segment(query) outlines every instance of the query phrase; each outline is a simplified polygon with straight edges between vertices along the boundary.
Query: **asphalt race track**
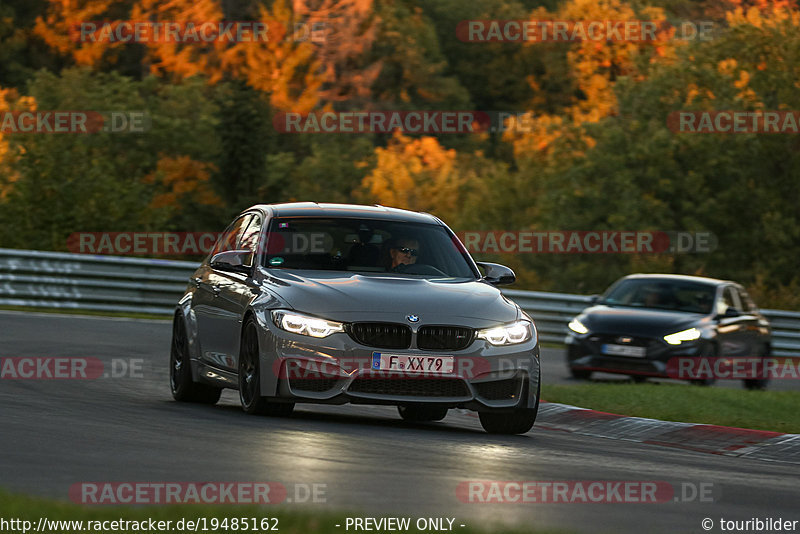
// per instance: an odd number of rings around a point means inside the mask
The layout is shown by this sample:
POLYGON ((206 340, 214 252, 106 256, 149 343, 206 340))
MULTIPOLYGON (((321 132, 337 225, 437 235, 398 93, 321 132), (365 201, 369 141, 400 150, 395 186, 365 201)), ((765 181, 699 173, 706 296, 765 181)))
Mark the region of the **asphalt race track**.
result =
MULTIPOLYGON (((170 336, 170 322, 0 312, 0 357, 31 356, 79 356, 100 358, 111 367, 111 359, 142 364, 135 376, 89 380, 0 380, 0 485, 6 489, 67 500, 70 486, 83 481, 277 481, 291 489, 296 484, 325 484, 326 503, 313 506, 370 515, 456 517, 455 525, 506 523, 532 528, 547 527, 588 532, 703 532, 701 520, 714 519, 713 532, 720 532, 718 521, 766 518, 800 519, 800 466, 728 457, 538 429, 519 437, 495 437, 483 433, 474 415, 452 411, 442 423, 419 425, 403 423, 393 408, 300 406, 291 419, 252 417, 241 412, 235 393, 226 392, 217 407, 172 402, 167 383, 167 360, 170 336), (675 486, 712 487, 713 502, 671 502, 652 504, 557 503, 489 504, 460 502, 455 493, 459 483, 472 480, 517 481, 667 481, 675 486)), ((560 349, 543 350, 545 382, 576 383, 567 378, 560 349)), ((312 506, 288 502, 282 506, 312 506)))

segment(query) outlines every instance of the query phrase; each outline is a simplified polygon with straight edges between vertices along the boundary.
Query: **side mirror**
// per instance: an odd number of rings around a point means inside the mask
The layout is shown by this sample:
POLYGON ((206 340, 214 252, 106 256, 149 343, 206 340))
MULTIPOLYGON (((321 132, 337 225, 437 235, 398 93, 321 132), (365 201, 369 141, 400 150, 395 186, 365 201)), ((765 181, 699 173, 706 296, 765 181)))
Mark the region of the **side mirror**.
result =
POLYGON ((235 250, 231 251, 227 251, 216 254, 211 258, 210 263, 211 267, 218 270, 248 274, 251 272, 251 267, 249 264, 252 262, 253 252, 249 250, 235 250))
POLYGON ((592 305, 597 304, 601 299, 601 295, 595 294, 596 295, 591 295, 589 298, 589 304, 592 305))
POLYGON ((484 262, 476 262, 480 268, 484 269, 485 273, 483 280, 494 286, 511 284, 515 282, 516 278, 515 273, 509 268, 499 264, 484 262))
POLYGON ((741 316, 741 312, 737 309, 732 307, 726 309, 725 313, 720 313, 715 315, 715 320, 718 321, 725 318, 733 318, 741 316))

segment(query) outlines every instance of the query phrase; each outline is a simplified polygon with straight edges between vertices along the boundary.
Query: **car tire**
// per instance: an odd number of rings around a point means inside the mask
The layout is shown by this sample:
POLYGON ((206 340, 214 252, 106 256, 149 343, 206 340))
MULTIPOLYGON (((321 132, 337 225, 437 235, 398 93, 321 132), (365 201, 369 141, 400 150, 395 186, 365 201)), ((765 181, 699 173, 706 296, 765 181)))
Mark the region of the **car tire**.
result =
POLYGON ((570 367, 570 373, 573 378, 579 380, 590 380, 592 375, 592 371, 579 369, 570 367))
POLYGON ((533 427, 537 414, 537 410, 533 409, 516 409, 512 412, 507 413, 497 412, 479 412, 479 419, 483 428, 487 433, 494 434, 504 434, 508 435, 523 434, 527 432, 533 427))
POLYGON ((170 387, 173 398, 178 401, 208 404, 214 404, 219 400, 222 390, 209 385, 199 384, 193 381, 192 377, 187 332, 182 314, 176 314, 173 321, 172 337, 170 355, 170 387))
POLYGON ((406 406, 398 406, 398 410, 399 414, 403 420, 411 422, 435 422, 443 420, 446 416, 449 408, 445 407, 426 405, 408 405, 406 406))
MULTIPOLYGON (((716 378, 707 378, 703 379, 689 379, 690 384, 703 387, 706 387, 714 385, 716 381, 716 378)), ((707 358, 717 358, 719 354, 718 348, 714 345, 709 345, 703 352, 700 357, 707 358)))
POLYGON ((260 353, 258 345, 258 336, 256 324, 254 318, 250 317, 245 323, 242 333, 238 366, 238 386, 240 402, 244 411, 249 414, 256 415, 283 416, 289 416, 294 408, 294 403, 286 402, 274 402, 261 395, 260 366, 260 353))
MULTIPOLYGON (((540 369, 536 398, 536 402, 534 408, 519 408, 515 409, 511 412, 482 411, 478 413, 480 422, 483 428, 487 433, 494 434, 502 434, 509 435, 524 434, 531 430, 535 422, 538 413, 541 390, 541 371, 540 369)), ((521 398, 526 399, 527 394, 521 398)))
MULTIPOLYGON (((769 378, 763 378, 759 379, 744 379, 743 384, 744 388, 748 390, 766 390, 769 383, 769 378)), ((769 346, 765 344, 762 348, 761 356, 762 360, 768 358, 770 354, 769 346)))

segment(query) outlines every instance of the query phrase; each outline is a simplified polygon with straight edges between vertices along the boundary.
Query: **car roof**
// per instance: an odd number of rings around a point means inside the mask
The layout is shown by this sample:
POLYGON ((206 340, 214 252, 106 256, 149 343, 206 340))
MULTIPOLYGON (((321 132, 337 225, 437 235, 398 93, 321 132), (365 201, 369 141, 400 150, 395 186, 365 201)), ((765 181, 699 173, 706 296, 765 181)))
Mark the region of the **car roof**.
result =
POLYGON ((292 203, 262 204, 253 206, 249 209, 259 209, 268 212, 277 217, 329 217, 362 218, 409 222, 443 224, 438 218, 430 214, 376 205, 369 206, 365 205, 330 203, 304 202, 296 202, 292 203))
POLYGON ((717 286, 727 284, 740 285, 730 281, 706 277, 674 274, 640 273, 625 276, 623 279, 659 279, 677 281, 684 281, 704 283, 717 286))

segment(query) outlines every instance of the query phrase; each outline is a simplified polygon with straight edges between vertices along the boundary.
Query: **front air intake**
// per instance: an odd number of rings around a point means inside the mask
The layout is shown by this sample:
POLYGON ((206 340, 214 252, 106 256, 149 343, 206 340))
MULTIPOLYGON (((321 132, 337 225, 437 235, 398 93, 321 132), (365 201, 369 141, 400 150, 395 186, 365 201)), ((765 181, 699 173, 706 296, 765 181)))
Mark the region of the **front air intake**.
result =
POLYGON ((403 324, 391 323, 353 323, 347 326, 346 330, 352 339, 361 344, 369 347, 387 349, 405 349, 409 348, 411 341, 411 331, 409 327, 403 324))

